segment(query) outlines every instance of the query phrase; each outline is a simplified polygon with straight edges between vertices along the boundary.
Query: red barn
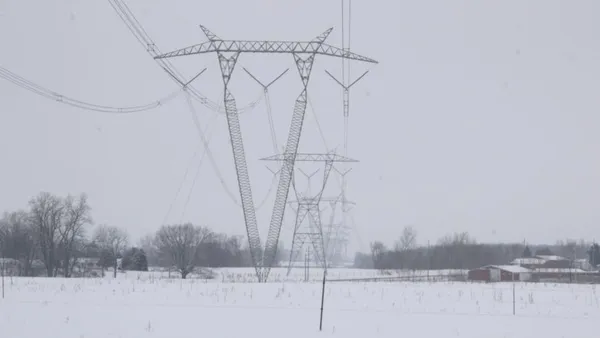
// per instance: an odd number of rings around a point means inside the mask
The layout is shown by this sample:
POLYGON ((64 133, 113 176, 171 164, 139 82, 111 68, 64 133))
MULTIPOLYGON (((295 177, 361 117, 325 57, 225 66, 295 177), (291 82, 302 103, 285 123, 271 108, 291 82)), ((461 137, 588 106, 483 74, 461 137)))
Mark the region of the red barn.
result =
POLYGON ((472 281, 498 282, 503 281, 527 281, 532 279, 532 270, 523 267, 512 265, 489 265, 476 269, 468 271, 468 279, 472 281))

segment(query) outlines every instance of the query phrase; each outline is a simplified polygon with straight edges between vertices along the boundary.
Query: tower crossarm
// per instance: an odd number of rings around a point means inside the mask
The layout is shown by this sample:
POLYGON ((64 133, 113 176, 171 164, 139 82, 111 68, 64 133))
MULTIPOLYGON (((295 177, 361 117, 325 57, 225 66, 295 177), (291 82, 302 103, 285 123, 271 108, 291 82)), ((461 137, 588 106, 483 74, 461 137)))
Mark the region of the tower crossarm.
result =
POLYGON ((298 200, 293 200, 286 202, 290 205, 306 205, 304 206, 311 205, 319 205, 320 203, 318 196, 314 196, 316 197, 303 197, 298 200))
POLYGON ((265 161, 284 161, 289 160, 289 156, 295 156, 295 161, 306 162, 358 162, 358 160, 339 155, 332 153, 319 154, 315 153, 306 153, 288 154, 284 153, 275 155, 259 159, 265 161))
MULTIPOLYGON (((322 202, 326 202, 342 203, 341 197, 339 196, 335 197, 321 197, 320 201, 322 202)), ((348 201, 348 200, 344 203, 351 205, 356 205, 356 203, 352 201, 348 201)))
POLYGON ((271 41, 249 40, 222 40, 217 39, 194 45, 156 56, 155 59, 160 59, 199 54, 218 52, 225 53, 229 52, 242 53, 308 54, 318 54, 370 63, 379 63, 376 60, 326 44, 315 41, 271 41))

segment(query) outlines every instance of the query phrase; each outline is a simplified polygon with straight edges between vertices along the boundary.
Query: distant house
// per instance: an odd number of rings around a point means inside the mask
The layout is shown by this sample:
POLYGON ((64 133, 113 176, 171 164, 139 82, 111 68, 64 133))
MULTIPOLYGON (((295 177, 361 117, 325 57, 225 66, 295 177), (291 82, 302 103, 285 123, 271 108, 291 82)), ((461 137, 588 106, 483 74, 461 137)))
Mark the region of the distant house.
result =
POLYGON ((527 258, 518 258, 512 261, 510 265, 516 265, 524 267, 530 269, 553 268, 571 268, 572 264, 571 260, 560 256, 552 255, 538 255, 533 257, 527 258))
POLYGON ((583 258, 585 259, 575 259, 573 262, 573 268, 580 269, 586 271, 591 271, 593 270, 593 266, 592 266, 587 258, 583 258))
POLYGON ((532 270, 518 265, 490 265, 468 271, 468 280, 473 281, 493 282, 510 281, 528 281, 532 279, 532 270))
POLYGON ((600 283, 600 271, 596 271, 586 259, 571 260, 567 258, 555 255, 538 255, 531 257, 517 258, 508 265, 488 265, 468 272, 468 280, 475 281, 493 282, 508 281, 540 281, 569 282, 600 283))
POLYGON ((0 270, 3 269, 4 275, 7 276, 39 276, 46 275, 46 269, 43 261, 39 260, 32 260, 28 269, 26 270, 22 261, 17 260, 9 258, 0 258, 0 270))
POLYGON ((518 258, 514 260, 509 264, 514 265, 516 265, 531 269, 537 268, 543 266, 546 261, 546 260, 536 257, 531 257, 527 258, 518 258))
POLYGON ((20 272, 20 262, 17 260, 10 258, 0 258, 0 273, 1 275, 12 276, 18 276, 20 272))
POLYGON ((563 280, 570 280, 575 279, 574 277, 582 275, 588 274, 588 272, 580 269, 572 268, 542 268, 534 270, 534 278, 539 281, 550 280, 554 281, 563 280))
POLYGON ((72 275, 79 277, 98 276, 102 274, 101 268, 97 264, 99 260, 98 258, 87 258, 78 258, 75 263, 72 270, 72 275))
POLYGON ((567 258, 559 256, 553 255, 539 255, 535 257, 545 260, 545 263, 539 268, 570 268, 572 267, 571 260, 567 258))

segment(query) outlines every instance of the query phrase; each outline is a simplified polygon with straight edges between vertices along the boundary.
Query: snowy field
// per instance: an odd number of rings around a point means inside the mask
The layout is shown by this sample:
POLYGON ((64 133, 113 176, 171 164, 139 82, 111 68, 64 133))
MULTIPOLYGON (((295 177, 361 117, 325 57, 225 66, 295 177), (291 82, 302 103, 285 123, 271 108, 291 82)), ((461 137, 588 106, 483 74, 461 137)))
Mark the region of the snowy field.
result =
MULTIPOLYGON (((409 335, 413 337, 520 338, 598 337, 598 324, 600 320, 600 302, 595 286, 558 284, 515 284, 515 315, 513 315, 513 284, 503 284, 381 282, 331 282, 326 285, 323 332, 318 332, 321 283, 277 282, 262 284, 248 282, 247 270, 228 269, 220 271, 230 275, 224 283, 219 277, 211 280, 194 279, 184 280, 163 278, 153 273, 120 275, 116 280, 109 278, 85 279, 5 278, 5 298, 0 300, 0 337, 59 337, 63 338, 116 337, 231 337, 250 336, 295 338, 328 337, 397 337, 409 335)), ((337 272, 338 278, 378 276, 376 271, 346 270, 337 272)), ((304 274, 301 268, 296 274, 304 274)))

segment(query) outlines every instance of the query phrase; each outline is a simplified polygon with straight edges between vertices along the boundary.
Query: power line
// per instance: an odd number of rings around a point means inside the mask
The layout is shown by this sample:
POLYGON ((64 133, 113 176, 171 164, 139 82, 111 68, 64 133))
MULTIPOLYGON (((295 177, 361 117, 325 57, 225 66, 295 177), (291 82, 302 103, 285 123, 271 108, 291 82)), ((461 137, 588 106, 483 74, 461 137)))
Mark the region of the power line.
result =
POLYGON ((235 196, 228 187, 222 174, 218 167, 216 162, 211 151, 205 135, 201 127, 200 122, 197 117, 195 108, 191 100, 189 95, 186 95, 188 106, 192 114, 192 118, 200 138, 204 146, 205 153, 208 157, 219 180, 223 188, 228 196, 237 206, 241 207, 240 203, 235 197, 235 196))
MULTIPOLYGON (((191 112, 194 123, 205 150, 204 154, 207 155, 215 173, 228 197, 230 198, 235 205, 241 208, 241 204, 230 189, 225 181, 224 177, 216 162, 210 149, 210 138, 207 139, 205 133, 202 129, 199 119, 197 117, 197 112, 189 95, 186 95, 188 106, 191 112)), ((265 196, 257 205, 255 208, 256 212, 264 206, 275 186, 276 180, 276 174, 274 174, 269 188, 265 196)), ((188 195, 188 202, 190 197, 188 195)))
POLYGON ((156 101, 142 105, 124 107, 120 107, 100 105, 83 101, 69 97, 32 82, 5 68, 0 66, 0 77, 15 85, 33 93, 51 100, 79 108, 93 111, 120 114, 125 114, 145 111, 154 109, 172 100, 180 94, 182 90, 179 89, 156 101))
MULTIPOLYGON (((348 0, 348 47, 348 51, 352 50, 351 49, 351 37, 352 17, 352 0, 348 0)), ((350 81, 351 75, 351 64, 353 63, 348 63, 347 69, 347 73, 349 81, 350 81)))
POLYGON ((180 223, 181 224, 183 223, 183 219, 187 210, 187 207, 191 199, 191 196, 198 178, 201 170, 202 164, 204 157, 202 157, 200 163, 199 163, 191 186, 183 208, 181 216, 180 223))
POLYGON ((322 141, 325 148, 325 152, 329 152, 330 150, 327 143, 323 130, 320 123, 316 112, 312 103, 312 100, 307 95, 307 102, 313 116, 314 117, 317 128, 322 141))
MULTIPOLYGON (((167 59, 155 58, 161 54, 160 49, 151 38, 124 1, 122 0, 108 0, 111 6, 128 29, 142 46, 159 65, 162 69, 166 71, 175 82, 180 85, 188 82, 180 71, 174 66, 170 60, 167 59)), ((192 86, 188 85, 187 90, 194 99, 213 111, 225 114, 222 104, 214 102, 192 86)), ((257 99, 238 109, 239 114, 250 111, 264 98, 261 92, 257 99)))
POLYGON ((176 200, 180 193, 190 168, 193 161, 196 157, 199 152, 200 148, 198 148, 194 153, 191 159, 190 160, 185 172, 182 180, 176 192, 175 196, 171 202, 163 220, 162 225, 166 225, 167 223, 168 218, 171 212, 176 200))
MULTIPOLYGON (((162 224, 166 224, 166 223, 174 205, 179 195, 180 194, 193 162, 196 157, 204 147, 198 147, 189 162, 185 172, 174 197, 163 220, 162 224)), ((215 121, 218 115, 215 113, 212 118, 207 125, 205 129, 205 134, 215 121)), ((200 161, 197 170, 199 171, 204 161, 205 155, 204 151, 200 156, 200 161)), ((212 138, 212 134, 211 133, 208 138, 208 142, 209 144, 212 138)), ((185 214, 185 208, 188 202, 186 201, 184 209, 185 214)), ((189 195, 188 198, 189 201, 189 195)))
MULTIPOLYGON (((110 5, 115 11, 119 17, 140 44, 153 58, 161 53, 159 49, 150 37, 126 4, 120 0, 109 0, 110 5)), ((187 82, 182 74, 178 69, 173 66, 170 60, 155 60, 160 66, 171 75, 173 80, 179 84, 187 82)), ((209 99, 191 86, 189 86, 188 90, 198 101, 212 109, 218 111, 219 105, 209 99)))

